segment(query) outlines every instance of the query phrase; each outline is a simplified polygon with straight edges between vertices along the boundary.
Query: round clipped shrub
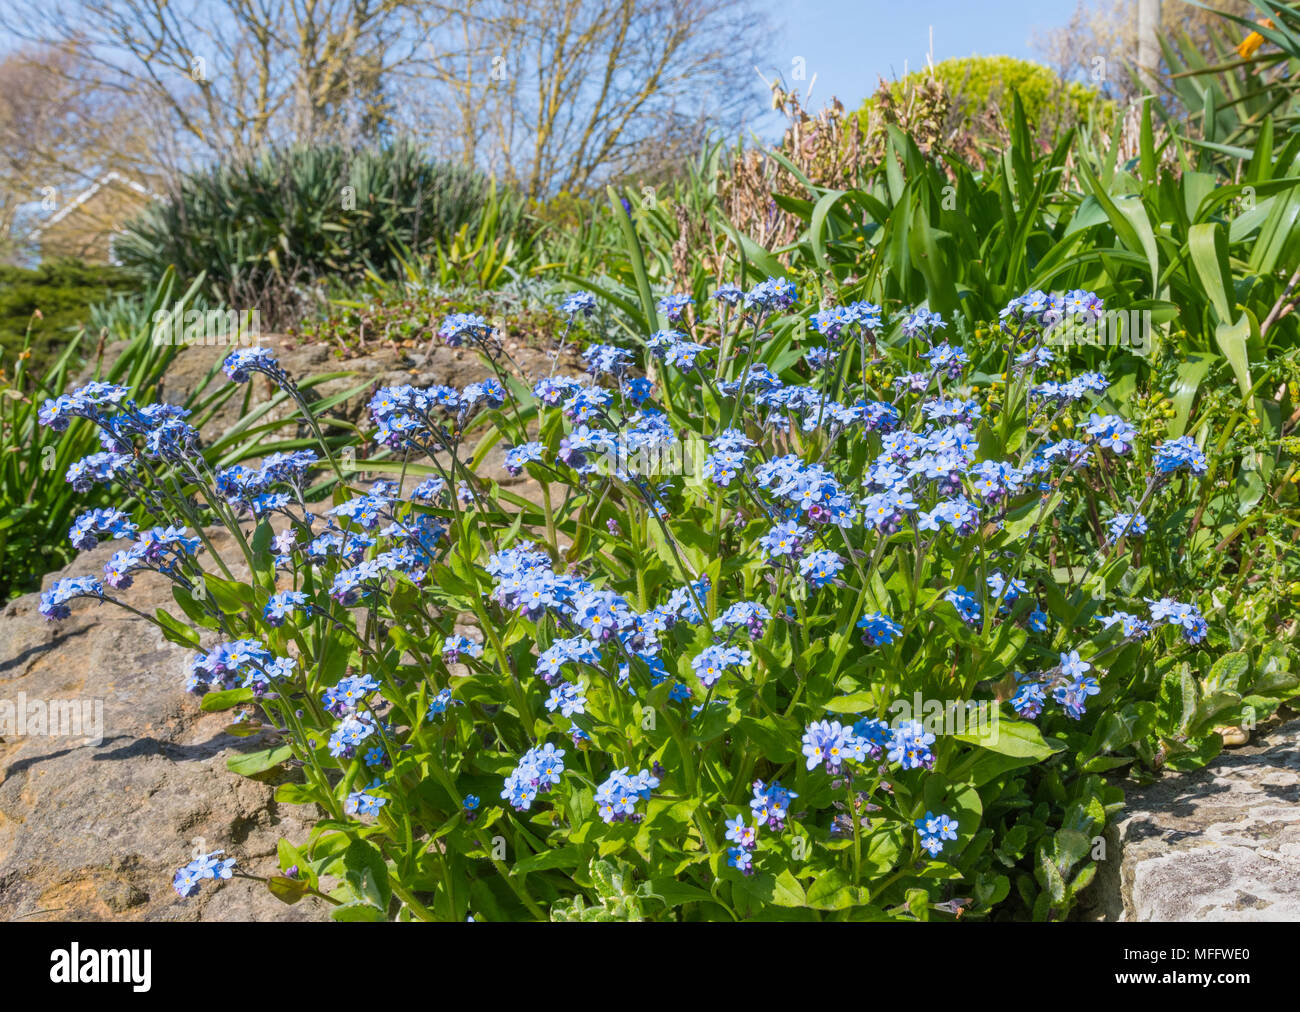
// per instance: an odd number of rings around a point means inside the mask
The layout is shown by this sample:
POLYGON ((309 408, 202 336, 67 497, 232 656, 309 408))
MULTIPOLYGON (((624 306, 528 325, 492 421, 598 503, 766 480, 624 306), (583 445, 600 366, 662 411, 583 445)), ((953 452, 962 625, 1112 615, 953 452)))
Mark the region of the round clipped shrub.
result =
MULTIPOLYGON (((940 82, 952 98, 952 107, 966 129, 979 133, 991 117, 1008 117, 1012 93, 1018 94, 1030 121, 1041 129, 1087 121, 1091 111, 1106 122, 1113 113, 1113 104, 1097 90, 1077 82, 1065 81, 1047 66, 1006 56, 973 56, 942 61, 929 68, 908 74, 891 87, 906 96, 932 78, 940 82)), ((878 93, 866 99, 858 112, 865 129, 881 101, 878 93)))

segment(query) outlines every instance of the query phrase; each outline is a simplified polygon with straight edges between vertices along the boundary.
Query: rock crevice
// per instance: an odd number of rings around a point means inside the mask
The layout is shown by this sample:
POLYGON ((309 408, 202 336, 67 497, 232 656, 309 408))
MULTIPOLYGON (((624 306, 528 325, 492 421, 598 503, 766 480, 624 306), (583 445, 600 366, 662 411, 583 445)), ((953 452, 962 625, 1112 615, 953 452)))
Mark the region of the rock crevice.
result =
POLYGON ((1125 810, 1106 833, 1106 856, 1087 895, 1093 919, 1117 921, 1300 921, 1300 744, 1300 720, 1293 720, 1258 734, 1253 745, 1223 753, 1205 770, 1165 777, 1149 786, 1130 789, 1125 810))

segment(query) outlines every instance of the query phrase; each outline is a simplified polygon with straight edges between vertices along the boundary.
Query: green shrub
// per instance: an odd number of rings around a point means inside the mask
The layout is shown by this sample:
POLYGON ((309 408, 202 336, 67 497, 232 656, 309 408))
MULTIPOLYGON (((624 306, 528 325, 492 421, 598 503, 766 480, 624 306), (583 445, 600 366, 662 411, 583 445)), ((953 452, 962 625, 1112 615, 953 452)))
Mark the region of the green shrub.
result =
MULTIPOLYGON (((678 296, 641 307, 611 293, 608 308, 628 325, 625 344, 588 344, 586 375, 516 375, 483 318, 454 313, 438 329, 449 347, 473 347, 500 378, 454 387, 387 386, 374 392, 354 449, 376 455, 334 454, 382 480, 336 484, 329 500, 306 494, 325 458, 305 451, 254 468, 200 471, 154 417, 78 391, 46 418, 90 420, 131 442, 156 526, 104 572, 62 579, 43 594, 40 612, 57 622, 77 598, 113 603, 129 579, 170 578, 175 608, 143 616, 192 654, 187 685, 205 713, 238 710, 226 730, 248 741, 226 764, 232 773, 277 782, 276 804, 301 806, 313 829, 278 843, 279 874, 236 872, 244 853, 194 852, 172 881, 182 898, 242 873, 288 904, 322 902, 337 921, 676 920, 1065 920, 1098 872, 1102 831, 1123 806, 1123 790, 1103 776, 1201 768, 1223 747, 1216 727, 1265 719, 1300 691, 1284 606, 1225 616, 1227 607, 1279 583, 1259 551, 1290 536, 1248 487, 1232 488, 1246 449, 1277 453, 1243 424, 1199 414, 1183 437, 1167 438, 1168 415, 1094 372, 1074 373, 1068 346, 1045 357, 1064 298, 1016 297, 979 337, 952 319, 856 302, 817 312, 789 280, 774 277, 691 308, 678 296), (506 471, 535 481, 532 499, 503 488, 480 467, 493 445, 507 444, 506 471), (242 581, 198 535, 213 521, 223 525, 250 568, 242 581), (1238 544, 1227 583, 1212 575, 1245 527, 1268 535, 1238 544), (658 311, 680 330, 649 330, 658 311)), ((307 401, 267 348, 242 348, 227 359, 224 373, 240 385, 261 374, 302 407, 307 401)), ((1092 294, 1072 292, 1090 315, 1105 309, 1092 294)), ((596 308, 591 297, 568 302, 574 316, 596 308)))
POLYGON ((184 177, 174 195, 151 206, 129 225, 115 248, 123 263, 154 281, 172 264, 183 280, 207 272, 207 293, 228 306, 260 309, 264 323, 275 328, 300 318, 305 307, 318 300, 323 286, 356 283, 370 271, 395 277, 398 256, 427 255, 451 242, 462 227, 475 232, 484 217, 494 214, 496 234, 511 235, 524 229, 522 202, 511 194, 495 196, 489 180, 472 170, 432 160, 414 144, 399 142, 388 147, 353 152, 340 146, 278 148, 255 158, 216 166, 184 177))
MULTIPOLYGON (((1105 123, 1113 117, 1113 104, 1094 89, 1079 83, 1063 81, 1050 67, 1006 56, 973 56, 946 60, 934 65, 933 74, 953 96, 955 107, 967 127, 977 133, 987 114, 1004 109, 1009 113, 1011 94, 1018 93, 1030 121, 1043 132, 1085 121, 1095 112, 1105 123)), ((931 75, 927 68, 905 76, 899 83, 904 92, 915 87, 931 75)), ((858 114, 865 130, 877 101, 875 95, 865 101, 858 114)))
POLYGON ((306 343, 329 344, 337 358, 347 358, 370 353, 377 347, 413 349, 424 348, 435 339, 440 321, 448 315, 459 313, 479 314, 491 319, 509 320, 508 338, 533 347, 544 347, 565 325, 565 316, 526 283, 486 291, 473 284, 447 289, 431 281, 369 282, 362 286, 345 298, 332 301, 327 311, 288 330, 289 337, 306 343))
MULTIPOLYGON (((76 331, 46 369, 34 369, 20 345, 12 366, 0 373, 0 550, 0 603, 37 588, 43 575, 68 563, 76 553, 68 534, 76 517, 89 509, 112 506, 143 523, 145 505, 130 489, 110 481, 79 491, 68 478, 69 468, 104 449, 93 426, 77 418, 65 431, 55 431, 39 421, 41 413, 68 399, 82 366, 82 354, 93 360, 92 380, 122 388, 124 399, 144 403, 159 395, 165 373, 185 345, 156 341, 153 321, 158 311, 196 308, 201 276, 185 288, 176 283, 174 272, 167 271, 156 287, 128 303, 129 310, 114 313, 108 335, 122 344, 120 352, 109 360, 86 348, 86 331, 76 331)), ((195 447, 206 468, 217 468, 296 447, 297 418, 276 420, 274 413, 282 397, 254 403, 247 388, 236 397, 238 421, 217 438, 195 447)), ((215 362, 181 405, 199 426, 212 419, 239 389, 220 382, 220 364, 215 362)), ((312 398, 310 424, 319 439, 338 442, 337 432, 325 437, 316 418, 365 389, 366 381, 333 393, 312 398)), ((304 388, 351 376, 345 372, 325 372, 303 383, 304 388)))
POLYGON ((1300 7, 1267 0, 1250 0, 1256 9, 1248 18, 1218 10, 1222 23, 1209 27, 1209 52, 1200 51, 1186 32, 1161 36, 1160 43, 1165 64, 1169 67, 1170 94, 1161 97, 1170 107, 1161 114, 1183 139, 1196 147, 1197 169, 1215 168, 1229 178, 1239 163, 1272 146, 1275 139, 1300 128, 1300 7))
POLYGON ((91 305, 126 289, 130 283, 130 277, 120 268, 85 264, 75 260, 58 260, 30 269, 0 265, 0 349, 3 353, 0 366, 13 373, 12 357, 24 349, 29 323, 32 330, 28 368, 41 372, 58 356, 77 330, 91 322, 91 305), (42 318, 32 320, 38 310, 42 318))

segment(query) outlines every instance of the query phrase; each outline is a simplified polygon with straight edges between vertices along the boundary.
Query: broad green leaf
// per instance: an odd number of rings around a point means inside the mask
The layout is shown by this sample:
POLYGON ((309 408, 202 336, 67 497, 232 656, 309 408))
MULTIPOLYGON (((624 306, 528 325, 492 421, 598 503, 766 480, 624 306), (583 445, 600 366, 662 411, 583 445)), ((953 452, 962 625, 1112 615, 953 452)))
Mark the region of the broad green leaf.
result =
POLYGON ((273 768, 293 757, 293 750, 289 745, 232 756, 227 759, 227 768, 233 772, 250 777, 273 768))
POLYGON ((994 719, 984 722, 973 730, 952 735, 958 740, 1004 755, 1038 760, 1045 759, 1060 749, 1054 748, 1046 742, 1037 726, 1029 722, 1004 718, 995 711, 994 719))

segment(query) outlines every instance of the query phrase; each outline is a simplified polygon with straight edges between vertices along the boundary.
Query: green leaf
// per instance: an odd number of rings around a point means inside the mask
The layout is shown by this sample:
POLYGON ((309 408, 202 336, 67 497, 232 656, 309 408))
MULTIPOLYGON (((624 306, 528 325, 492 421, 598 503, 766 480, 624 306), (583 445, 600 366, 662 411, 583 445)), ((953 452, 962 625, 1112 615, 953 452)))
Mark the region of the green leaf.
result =
POLYGON ((1227 711, 1235 711, 1242 704, 1242 698, 1238 692, 1220 690, 1206 693, 1199 703, 1196 711, 1188 727, 1188 736, 1197 737, 1209 733, 1215 725, 1226 723, 1227 711))
POLYGON ((1066 893, 1066 884, 1059 870, 1048 854, 1045 847, 1039 850, 1039 878, 1053 904, 1058 904, 1064 901, 1066 893))
POLYGON ((1045 759, 1060 749, 1051 747, 1043 738, 1037 726, 1029 722, 1004 718, 995 710, 991 720, 981 721, 974 730, 951 736, 959 740, 1003 755, 1038 760, 1045 759))
POLYGON ((863 858, 864 866, 873 870, 877 876, 884 876, 893 871, 898 862, 903 849, 902 830, 897 824, 887 824, 874 830, 864 838, 863 858))
POLYGON ((789 761, 797 756, 798 752, 790 743, 798 738, 791 738, 792 728, 789 733, 774 726, 774 718, 770 717, 759 719, 752 716, 745 716, 737 723, 738 730, 761 748, 763 756, 770 761, 781 763, 789 761))
POLYGON ((207 693, 202 697, 200 708, 205 712, 220 712, 228 710, 240 704, 251 702, 254 698, 253 690, 249 688, 236 688, 214 692, 207 693))
MULTIPOLYGON (((1005 772, 1031 764, 1036 761, 1033 757, 1004 755, 990 752, 972 753, 973 762, 967 767, 958 767, 968 782, 974 786, 978 787, 999 777, 1005 772)), ((953 775, 957 776, 959 771, 954 771, 953 775)))
POLYGON ((184 625, 162 608, 157 608, 155 617, 162 628, 163 636, 169 641, 191 649, 198 649, 201 644, 199 636, 195 631, 184 625))
POLYGON ((865 903, 868 897, 867 889, 851 884, 845 872, 838 868, 832 868, 817 875, 807 892, 807 905, 815 909, 824 910, 840 910, 865 903))
POLYGON ((691 902, 716 902, 710 893, 696 886, 667 877, 658 877, 649 882, 648 896, 657 897, 670 909, 691 902))
POLYGON ((1080 175, 1093 195, 1105 211, 1109 222, 1124 245, 1134 252, 1144 254, 1151 283, 1151 298, 1158 298, 1159 258, 1155 235, 1142 199, 1136 195, 1112 196, 1093 173, 1085 160, 1080 160, 1079 165, 1080 175))
POLYGON ((566 845, 537 853, 516 863, 511 870, 511 874, 523 875, 531 872, 559 868, 569 868, 586 867, 589 863, 589 857, 582 846, 566 845))
POLYGON ((1250 659, 1248 654, 1242 651, 1222 655, 1212 666, 1209 674, 1203 681, 1204 690, 1208 693, 1219 691, 1237 691, 1250 667, 1250 659))
POLYGON ((1249 369, 1247 343, 1252 334, 1251 317, 1244 312, 1235 324, 1223 323, 1218 324, 1215 329, 1215 340, 1232 368, 1243 396, 1249 400, 1253 386, 1249 369))
POLYGON ((344 855, 345 878, 358 898, 367 900, 382 912, 387 909, 391 894, 387 866, 382 856, 374 846, 363 840, 352 840, 344 855))
POLYGON ((370 904, 362 903, 351 903, 331 908, 331 917, 334 921, 343 922, 387 922, 387 917, 383 909, 370 904))
POLYGON ((274 748, 232 756, 227 759, 227 769, 241 775, 250 777, 267 771, 293 757, 293 749, 287 745, 274 748))
POLYGON ((1182 436, 1186 431, 1195 399, 1202 383, 1216 360, 1212 355, 1187 353, 1185 359, 1178 364, 1171 390, 1171 397, 1175 414, 1169 425, 1171 436, 1175 438, 1182 436))
POLYGON ((301 900, 306 893, 308 886, 305 881, 297 879, 291 879, 285 876, 279 875, 271 877, 267 881, 268 890, 279 899, 287 904, 292 905, 301 900))
POLYGON ((785 869, 778 875, 774 876, 770 873, 759 873, 752 876, 742 876, 736 883, 740 889, 761 903, 790 908, 804 907, 808 904, 802 887, 789 870, 785 869))
POLYGON ((831 269, 826 254, 825 231, 828 217, 836 205, 847 193, 842 190, 832 190, 822 195, 817 201, 810 219, 808 233, 814 258, 822 271, 827 272, 831 269))
POLYGON ((1063 491, 1057 488, 1045 502, 1041 499, 1034 499, 1029 504, 1010 510, 1002 530, 1007 540, 1013 540, 1028 532, 1040 523, 1048 520, 1055 513, 1064 497, 1063 491))
POLYGON ((1232 273, 1228 257, 1227 238, 1222 225, 1215 223, 1202 223, 1192 226, 1188 234, 1188 245, 1192 263, 1218 318, 1215 334, 1216 342, 1229 362, 1244 396, 1249 398, 1252 387, 1249 369, 1246 343, 1252 335, 1249 318, 1243 313, 1239 318, 1234 309, 1232 273))
POLYGON ((177 586, 173 585, 171 593, 173 598, 188 618, 197 624, 206 628, 217 628, 217 622, 191 594, 177 586))
POLYGON ((1221 322, 1231 322, 1236 316, 1229 294, 1232 290, 1232 276, 1228 261, 1227 242, 1223 227, 1217 223, 1203 223, 1192 226, 1188 234, 1188 244, 1192 262, 1198 276, 1221 322))
POLYGON ((631 217, 626 211, 617 192, 613 186, 607 186, 606 189, 611 209, 623 235, 624 246, 636 280, 637 291, 641 304, 646 336, 659 329, 657 307, 649 281, 641 243, 636 231, 636 227, 631 217))
POLYGON ((252 588, 246 584, 225 580, 206 574, 202 579, 205 590, 223 614, 244 614, 258 611, 255 605, 252 588))
POLYGON ((278 786, 273 797, 278 803, 299 805, 315 803, 316 799, 315 795, 306 785, 292 782, 287 782, 278 786))
POLYGON ((857 715, 875 711, 877 705, 876 696, 872 691, 866 690, 836 697, 826 703, 824 709, 831 713, 857 715))

